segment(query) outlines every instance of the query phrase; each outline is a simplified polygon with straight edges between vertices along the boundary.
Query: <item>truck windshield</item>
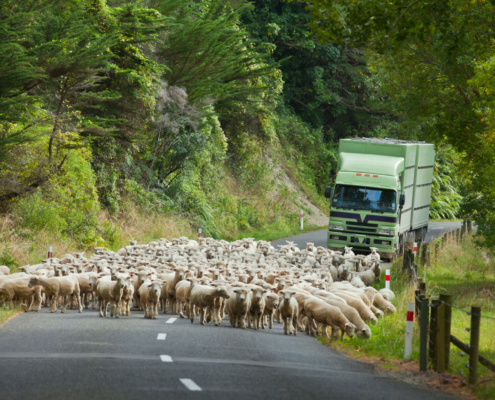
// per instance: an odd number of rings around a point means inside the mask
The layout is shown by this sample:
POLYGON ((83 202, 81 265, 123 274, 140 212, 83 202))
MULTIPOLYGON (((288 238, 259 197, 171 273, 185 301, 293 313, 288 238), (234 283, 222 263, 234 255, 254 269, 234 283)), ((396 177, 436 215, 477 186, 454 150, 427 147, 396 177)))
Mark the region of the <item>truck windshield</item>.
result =
POLYGON ((332 207, 369 210, 379 212, 396 212, 396 192, 392 190, 362 187, 346 185, 336 185, 333 197, 332 198, 332 207))

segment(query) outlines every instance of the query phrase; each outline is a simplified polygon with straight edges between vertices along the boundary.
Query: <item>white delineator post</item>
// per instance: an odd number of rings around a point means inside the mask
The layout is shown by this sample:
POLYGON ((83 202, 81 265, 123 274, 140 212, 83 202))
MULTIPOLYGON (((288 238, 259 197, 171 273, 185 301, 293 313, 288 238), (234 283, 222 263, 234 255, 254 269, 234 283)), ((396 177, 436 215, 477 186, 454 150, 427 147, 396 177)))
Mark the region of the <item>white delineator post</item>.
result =
POLYGON ((412 351, 413 328, 414 320, 414 312, 415 302, 408 302, 407 311, 406 334, 405 343, 405 347, 404 360, 408 361, 410 359, 412 351))
POLYGON ((385 276, 386 280, 385 281, 386 289, 390 289, 390 269, 386 269, 386 278, 385 276))
POLYGON ((202 230, 200 227, 198 230, 198 238, 202 238, 202 230))
POLYGON ((49 246, 48 253, 48 258, 52 258, 53 257, 53 253, 52 246, 49 246))
POLYGON ((304 214, 302 209, 300 215, 301 230, 303 230, 303 222, 304 220, 303 221, 304 214))
POLYGON ((417 247, 417 242, 414 242, 413 247, 413 252, 415 257, 416 257, 417 247))

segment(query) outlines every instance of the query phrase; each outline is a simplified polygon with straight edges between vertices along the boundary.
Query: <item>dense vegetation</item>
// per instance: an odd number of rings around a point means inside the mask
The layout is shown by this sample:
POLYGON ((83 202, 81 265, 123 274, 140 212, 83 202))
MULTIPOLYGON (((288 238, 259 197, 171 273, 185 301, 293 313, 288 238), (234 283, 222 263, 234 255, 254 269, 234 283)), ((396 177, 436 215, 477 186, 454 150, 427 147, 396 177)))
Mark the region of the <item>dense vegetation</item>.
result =
MULTIPOLYGON (((436 218, 456 218, 467 178, 454 177, 467 161, 468 148, 462 149, 463 112, 446 104, 432 115, 428 114, 435 104, 421 104, 413 115, 407 107, 421 103, 421 76, 407 49, 401 47, 400 58, 385 51, 365 54, 366 42, 354 47, 335 36, 321 41, 321 30, 310 31, 316 20, 305 3, 270 0, 249 2, 242 0, 151 0, 147 1, 61 0, 34 0, 25 2, 0 0, 0 211, 9 222, 3 224, 2 239, 7 242, 12 234, 35 243, 38 232, 50 232, 58 238, 70 238, 83 247, 98 244, 115 245, 130 220, 160 215, 188 221, 191 230, 201 226, 205 234, 228 238, 260 232, 289 232, 300 204, 278 175, 286 175, 315 205, 327 211, 321 194, 335 165, 337 139, 354 136, 374 136, 434 140, 439 146, 442 161, 436 168, 432 214, 436 218), (444 140, 450 130, 457 140, 444 140)), ((425 97, 431 102, 439 99, 439 88, 432 85, 425 97)), ((469 127, 478 134, 488 126, 482 121, 469 127)), ((477 117, 481 106, 473 99, 473 107, 465 110, 477 117)), ((471 175, 469 183, 488 177, 471 175)))

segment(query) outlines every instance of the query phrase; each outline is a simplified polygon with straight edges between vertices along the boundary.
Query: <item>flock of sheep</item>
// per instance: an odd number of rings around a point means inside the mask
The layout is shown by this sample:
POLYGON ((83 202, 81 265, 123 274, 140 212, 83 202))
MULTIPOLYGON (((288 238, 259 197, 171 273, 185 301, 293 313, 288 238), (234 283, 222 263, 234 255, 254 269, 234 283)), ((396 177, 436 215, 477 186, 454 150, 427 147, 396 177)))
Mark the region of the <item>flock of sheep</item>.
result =
POLYGON ((303 251, 290 241, 276 249, 268 242, 245 239, 230 243, 202 237, 197 241, 186 238, 170 240, 164 239, 139 246, 135 241, 115 253, 98 247, 90 258, 85 258, 83 253, 68 254, 60 259, 53 258, 44 260, 42 264, 21 267, 19 272, 11 274, 8 268, 0 266, 0 306, 6 303, 25 307, 26 311, 38 311, 43 306, 49 306, 52 312, 56 312, 59 306, 63 314, 68 306, 82 312, 83 306, 97 308, 101 317, 106 316, 110 304, 110 316, 129 315, 132 307, 144 311, 144 318, 156 319, 160 310, 164 313, 178 313, 183 319, 185 314, 193 322, 198 314, 200 325, 212 321, 218 326, 227 313, 231 326, 246 329, 246 324, 254 329, 272 328, 274 320, 283 321, 285 334, 297 334, 298 329, 312 335, 320 330, 323 336, 328 337, 327 327, 331 327, 331 337, 343 339, 344 335, 368 338, 372 336, 368 324, 375 324, 384 314, 396 312, 390 300, 395 296, 390 290, 384 289, 378 291, 371 286, 379 280, 381 273, 380 258, 375 249, 368 256, 354 255, 351 248, 346 248, 344 254, 308 243, 303 251))

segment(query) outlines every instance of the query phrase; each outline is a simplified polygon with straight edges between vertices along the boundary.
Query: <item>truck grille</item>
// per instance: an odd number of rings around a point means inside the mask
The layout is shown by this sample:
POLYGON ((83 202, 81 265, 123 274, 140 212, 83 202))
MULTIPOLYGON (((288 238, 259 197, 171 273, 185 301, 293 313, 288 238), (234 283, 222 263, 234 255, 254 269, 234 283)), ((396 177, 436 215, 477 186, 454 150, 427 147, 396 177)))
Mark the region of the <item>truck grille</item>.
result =
POLYGON ((377 231, 377 229, 362 228, 363 227, 350 226, 347 222, 346 229, 347 231, 362 232, 372 233, 376 233, 377 231))

